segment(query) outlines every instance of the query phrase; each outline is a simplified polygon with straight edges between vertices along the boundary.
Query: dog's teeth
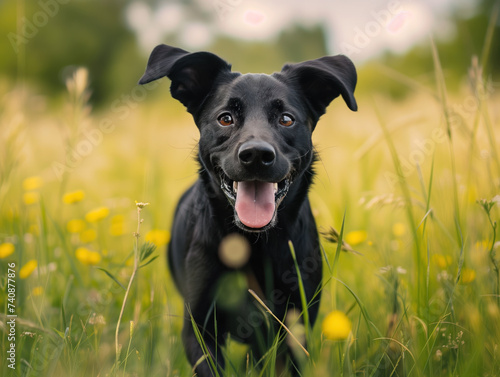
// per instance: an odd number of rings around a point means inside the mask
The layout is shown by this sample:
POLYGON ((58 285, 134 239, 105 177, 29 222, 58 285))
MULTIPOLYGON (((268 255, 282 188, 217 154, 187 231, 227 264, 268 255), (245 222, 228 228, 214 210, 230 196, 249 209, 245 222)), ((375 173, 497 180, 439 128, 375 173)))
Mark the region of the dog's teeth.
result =
POLYGON ((238 187, 238 182, 234 181, 233 184, 233 189, 235 193, 237 193, 238 187))
POLYGON ((274 183, 273 185, 274 191, 275 194, 278 190, 278 183, 274 183))

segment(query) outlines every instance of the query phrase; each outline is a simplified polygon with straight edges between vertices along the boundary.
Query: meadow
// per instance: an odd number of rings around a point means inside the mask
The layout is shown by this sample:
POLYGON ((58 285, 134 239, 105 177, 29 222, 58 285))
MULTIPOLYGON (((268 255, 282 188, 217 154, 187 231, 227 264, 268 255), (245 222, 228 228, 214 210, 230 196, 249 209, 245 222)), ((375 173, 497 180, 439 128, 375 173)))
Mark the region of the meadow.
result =
MULTIPOLYGON (((433 46, 434 72, 427 77, 411 77, 385 69, 379 79, 412 88, 402 100, 362 90, 365 73, 359 72, 359 111, 352 114, 341 100, 334 101, 314 132, 314 142, 320 157, 316 167, 317 177, 310 196, 324 246, 324 282, 319 319, 311 330, 300 325, 300 314, 286 324, 299 340, 307 337, 307 357, 300 347, 295 347, 305 376, 500 376, 500 314, 498 221, 500 200, 500 115, 498 87, 481 68, 489 49, 486 42, 483 57, 471 58, 470 69, 453 91, 447 89, 446 67, 442 67, 438 52, 433 46), (342 249, 339 237, 348 244, 342 249)), ((184 304, 166 269, 165 249, 175 205, 180 195, 196 178, 197 129, 183 107, 168 96, 168 79, 148 87, 133 87, 104 108, 94 109, 88 103, 93 88, 83 67, 67 80, 67 94, 56 100, 49 100, 27 84, 15 86, 0 81, 0 169, 0 296, 2 337, 0 371, 2 376, 193 376, 180 340, 184 304), (15 370, 9 367, 8 313, 11 307, 16 311, 15 370), (7 283, 12 269, 15 291, 7 283)), ((223 352, 228 361, 227 376, 275 376, 273 350, 254 367, 247 362, 247 348, 232 340, 223 352)), ((249 294, 244 283, 235 285, 227 297, 249 294)), ((284 341, 285 330, 277 336, 276 343, 284 341)))

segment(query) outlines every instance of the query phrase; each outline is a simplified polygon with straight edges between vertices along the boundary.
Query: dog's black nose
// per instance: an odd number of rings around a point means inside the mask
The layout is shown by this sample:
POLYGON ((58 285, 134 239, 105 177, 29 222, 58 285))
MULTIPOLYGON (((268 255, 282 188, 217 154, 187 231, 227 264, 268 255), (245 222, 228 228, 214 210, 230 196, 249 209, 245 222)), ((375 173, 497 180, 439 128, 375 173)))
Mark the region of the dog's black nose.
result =
POLYGON ((242 144, 238 151, 238 157, 241 163, 246 166, 265 167, 273 165, 276 159, 276 155, 275 150, 269 143, 262 141, 251 140, 242 144))

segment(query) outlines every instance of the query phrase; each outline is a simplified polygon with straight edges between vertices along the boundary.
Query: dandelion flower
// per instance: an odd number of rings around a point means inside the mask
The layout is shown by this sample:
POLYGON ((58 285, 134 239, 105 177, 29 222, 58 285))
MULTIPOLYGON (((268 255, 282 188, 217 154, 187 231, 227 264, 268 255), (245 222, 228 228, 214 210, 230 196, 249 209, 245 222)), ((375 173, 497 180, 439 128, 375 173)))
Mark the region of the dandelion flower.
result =
POLYGON ((328 339, 333 340, 342 340, 347 339, 350 333, 352 328, 352 324, 348 317, 342 312, 336 310, 327 315, 322 324, 322 332, 328 339))
POLYGON ((29 277, 34 271, 37 268, 38 264, 37 260, 33 260, 35 259, 29 261, 20 269, 19 273, 19 277, 22 279, 25 279, 29 277))
POLYGON ((146 242, 150 242, 154 244, 158 247, 164 246, 165 245, 169 242, 170 238, 170 234, 167 230, 153 229, 146 234, 145 239, 146 242))
POLYGON ((84 247, 80 247, 75 251, 75 255, 76 257, 82 264, 87 265, 97 265, 101 260, 102 259, 100 253, 96 252, 97 251, 92 251, 84 247))
POLYGON ((73 233, 80 233, 86 228, 86 224, 84 220, 78 219, 69 220, 66 226, 68 232, 73 233))
POLYGON ((24 190, 27 191, 32 191, 37 189, 41 187, 43 183, 43 181, 41 177, 37 176, 33 176, 27 178, 23 180, 22 185, 24 190))
POLYGON ((82 243, 88 243, 93 241, 97 238, 97 234, 96 230, 92 229, 86 229, 80 233, 80 239, 82 243))
POLYGON ((7 257, 14 253, 15 249, 15 245, 9 242, 7 242, 5 243, 0 244, 0 259, 6 258, 7 257))
POLYGON ((23 200, 26 205, 32 205, 38 203, 39 201, 40 196, 38 192, 27 192, 23 194, 23 200))
POLYGON ((109 215, 109 209, 106 207, 100 207, 95 209, 88 212, 85 216, 86 222, 87 220, 90 224, 91 223, 97 222, 105 218, 109 215))
POLYGON ((85 198, 85 194, 83 190, 76 190, 78 191, 69 192, 64 195, 62 199, 65 204, 71 204, 76 203, 81 201, 85 198))
POLYGON ((353 246, 359 245, 360 244, 364 242, 367 238, 367 232, 363 230, 358 230, 356 231, 352 231, 346 234, 344 241, 353 246))
POLYGON ((468 284, 474 281, 476 276, 476 274, 475 270, 468 268, 463 268, 461 272, 460 281, 463 284, 468 284))

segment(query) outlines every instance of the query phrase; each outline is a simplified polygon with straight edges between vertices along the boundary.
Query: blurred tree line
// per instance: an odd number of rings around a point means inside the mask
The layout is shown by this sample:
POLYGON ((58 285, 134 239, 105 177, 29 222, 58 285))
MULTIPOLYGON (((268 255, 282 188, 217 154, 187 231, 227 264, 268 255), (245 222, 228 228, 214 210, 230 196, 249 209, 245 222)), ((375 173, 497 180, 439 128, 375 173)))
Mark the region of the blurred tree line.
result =
MULTIPOLYGON (((96 105, 106 104, 132 88, 143 73, 147 57, 138 46, 136 37, 126 24, 124 13, 127 2, 116 0, 103 1, 95 0, 0 0, 0 33, 3 37, 0 42, 0 76, 13 82, 18 78, 22 78, 49 95, 56 95, 64 89, 64 80, 75 66, 85 66, 89 68, 92 91, 92 102, 96 105)), ((217 37, 211 46, 206 48, 226 58, 237 70, 254 72, 280 70, 283 63, 310 59, 327 54, 325 35, 322 26, 305 28, 299 25, 293 25, 279 35, 277 39, 266 42, 244 42, 226 37, 217 37)), ((499 0, 482 0, 478 5, 477 11, 472 15, 454 14, 457 32, 452 40, 438 42, 442 63, 448 74, 457 81, 466 72, 473 55, 480 56, 492 10, 499 0)), ((432 76, 433 68, 429 44, 425 43, 400 56, 388 53, 376 60, 411 77, 432 76)), ((396 96, 404 95, 405 90, 395 85, 380 86, 380 76, 372 64, 366 64, 363 77, 365 81, 362 90, 377 89, 396 96)), ((500 61, 500 42, 497 22, 489 59, 489 69, 498 75, 500 65, 491 63, 500 61)), ((187 1, 182 4, 203 21, 214 16, 202 12, 194 1, 187 1)), ((179 45, 178 37, 173 33, 165 37, 164 42, 179 45)))
MULTIPOLYGON (((471 14, 464 14, 456 10, 452 13, 451 18, 455 25, 456 32, 453 38, 449 40, 435 40, 447 85, 451 90, 456 89, 463 83, 474 56, 478 58, 480 64, 484 67, 486 75, 490 75, 493 82, 500 73, 500 0, 483 0, 478 2, 476 10, 471 14), (493 31, 493 37, 486 61, 481 61, 487 35, 487 31, 493 12, 498 12, 493 31)), ((434 67, 429 39, 420 44, 414 47, 404 55, 398 55, 387 53, 377 62, 383 64, 398 72, 403 72, 406 76, 417 79, 422 83, 429 83, 429 87, 433 87, 434 75, 434 67)), ((405 94, 406 89, 396 85, 390 85, 385 88, 391 95, 398 97, 405 94)), ((366 70, 372 72, 376 70, 373 66, 368 66, 366 70)), ((376 78, 372 76, 367 78, 370 82, 376 78)), ((376 85, 372 81, 369 86, 376 85)))
POLYGON ((124 3, 120 1, 76 0, 50 0, 28 1, 20 0, 14 1, 8 0, 0 3, 0 34, 3 38, 0 44, 0 74, 16 77, 21 77, 29 83, 41 86, 44 92, 55 94, 64 89, 64 81, 75 67, 84 66, 89 68, 93 92, 92 97, 95 104, 108 99, 113 89, 120 90, 130 86, 126 81, 129 74, 139 74, 137 67, 141 62, 141 58, 136 47, 134 34, 125 26, 123 14, 124 3))

